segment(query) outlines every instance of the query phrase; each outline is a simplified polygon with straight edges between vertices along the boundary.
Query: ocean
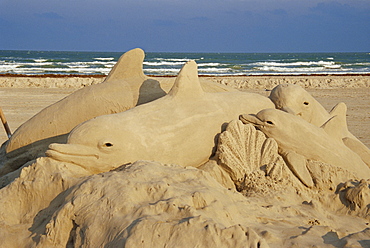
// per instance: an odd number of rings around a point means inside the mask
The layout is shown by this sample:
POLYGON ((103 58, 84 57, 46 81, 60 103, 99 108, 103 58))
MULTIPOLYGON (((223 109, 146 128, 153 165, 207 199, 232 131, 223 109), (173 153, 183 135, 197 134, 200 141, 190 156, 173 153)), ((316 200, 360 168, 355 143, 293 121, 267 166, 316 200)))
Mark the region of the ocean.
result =
MULTIPOLYGON (((195 60, 198 65, 199 75, 220 76, 255 75, 285 75, 283 74, 296 75, 327 74, 370 74, 370 53, 366 52, 356 53, 169 53, 147 52, 143 65, 144 73, 148 75, 158 76, 163 75, 176 75, 187 60, 195 60)), ((0 74, 14 74, 37 75, 47 74, 100 75, 107 75, 118 59, 125 52, 93 52, 39 51, 22 51, 0 50, 0 74)))

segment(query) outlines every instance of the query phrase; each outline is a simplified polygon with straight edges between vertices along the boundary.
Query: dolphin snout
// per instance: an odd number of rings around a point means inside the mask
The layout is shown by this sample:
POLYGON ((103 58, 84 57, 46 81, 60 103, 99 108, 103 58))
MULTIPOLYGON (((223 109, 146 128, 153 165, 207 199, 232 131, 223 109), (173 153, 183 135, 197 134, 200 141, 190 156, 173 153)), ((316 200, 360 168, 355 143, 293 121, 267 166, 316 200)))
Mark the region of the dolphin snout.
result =
POLYGON ((260 126, 264 123, 258 119, 255 115, 248 114, 244 114, 239 116, 239 120, 240 120, 245 124, 251 124, 255 126, 260 126))
POLYGON ((89 147, 83 145, 73 144, 58 144, 54 143, 49 145, 49 149, 45 152, 46 156, 54 159, 59 161, 77 163, 75 164, 80 164, 80 161, 93 160, 95 161, 99 159, 99 156, 95 150, 89 147))
POLYGON ((110 160, 110 156, 105 156, 99 151, 97 147, 90 147, 85 145, 77 144, 58 144, 54 143, 54 144, 49 145, 49 149, 45 152, 46 156, 58 161, 70 163, 77 165, 90 172, 95 174, 111 170, 117 168, 120 164, 115 163, 110 160))

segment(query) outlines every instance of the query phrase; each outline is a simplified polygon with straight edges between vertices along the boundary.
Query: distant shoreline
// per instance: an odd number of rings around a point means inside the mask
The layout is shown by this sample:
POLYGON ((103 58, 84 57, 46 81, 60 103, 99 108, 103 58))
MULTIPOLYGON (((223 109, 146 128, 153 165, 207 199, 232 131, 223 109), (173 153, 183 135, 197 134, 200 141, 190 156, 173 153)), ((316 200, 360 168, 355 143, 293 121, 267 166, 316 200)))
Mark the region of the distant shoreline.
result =
MULTIPOLYGON (((247 77, 328 77, 332 76, 339 77, 343 76, 344 77, 370 77, 370 73, 352 73, 336 74, 331 74, 276 74, 244 75, 199 75, 199 77, 214 78, 212 77, 219 78, 226 78, 247 77)), ((3 74, 0 74, 0 77, 21 77, 44 78, 104 78, 108 75, 94 74, 90 75, 82 74, 34 74, 30 75, 24 74, 18 74, 7 73, 3 74)), ((175 77, 178 75, 145 75, 151 77, 175 77)))

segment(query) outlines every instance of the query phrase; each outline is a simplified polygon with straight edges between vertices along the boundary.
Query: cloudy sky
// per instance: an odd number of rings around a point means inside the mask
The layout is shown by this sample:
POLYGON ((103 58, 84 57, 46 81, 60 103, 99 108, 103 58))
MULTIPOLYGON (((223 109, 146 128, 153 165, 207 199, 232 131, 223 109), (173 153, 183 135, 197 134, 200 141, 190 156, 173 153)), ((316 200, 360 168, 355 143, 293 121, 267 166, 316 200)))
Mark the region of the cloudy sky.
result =
POLYGON ((139 46, 148 52, 307 52, 333 52, 370 51, 370 0, 0 0, 0 50, 47 50, 88 51, 125 51, 139 46))

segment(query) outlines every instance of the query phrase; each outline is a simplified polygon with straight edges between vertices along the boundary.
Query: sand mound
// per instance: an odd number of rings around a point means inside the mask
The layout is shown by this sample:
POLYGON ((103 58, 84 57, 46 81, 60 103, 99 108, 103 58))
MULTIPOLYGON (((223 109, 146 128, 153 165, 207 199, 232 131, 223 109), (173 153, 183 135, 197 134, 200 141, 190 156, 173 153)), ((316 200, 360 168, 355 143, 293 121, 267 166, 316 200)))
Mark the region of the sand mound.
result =
POLYGON ((16 247, 18 242, 39 247, 58 247, 87 245, 91 247, 109 246, 114 247, 126 246, 135 248, 139 243, 144 247, 182 247, 205 247, 212 244, 216 247, 242 247, 246 244, 267 248, 265 241, 249 228, 235 220, 242 220, 244 213, 243 206, 247 201, 242 195, 221 186, 206 172, 193 168, 185 168, 174 165, 164 165, 153 162, 138 162, 118 170, 76 179, 77 174, 71 175, 71 169, 76 172, 76 167, 46 159, 40 159, 30 167, 24 169, 19 178, 1 191, 2 211, 1 215, 2 240, 10 247, 16 247), (15 230, 21 239, 14 240, 12 234, 15 230), (48 188, 40 187, 42 181, 48 188), (51 166, 53 173, 49 175, 51 166), (10 199, 18 198, 15 202, 10 199))
MULTIPOLYGON (((139 245, 143 247, 279 247, 311 246, 324 247, 329 244, 337 246, 352 245, 359 247, 369 245, 369 210, 370 196, 369 180, 353 180, 336 183, 349 176, 349 172, 336 170, 329 165, 314 161, 310 161, 316 187, 309 189, 297 180, 283 163, 276 164, 275 170, 266 166, 258 167, 255 162, 249 164, 242 174, 243 180, 239 187, 240 192, 222 185, 227 181, 226 174, 214 159, 200 167, 208 170, 170 165, 147 161, 139 161, 130 165, 120 167, 115 170, 94 175, 77 165, 59 162, 48 158, 40 158, 31 164, 14 172, 13 181, 9 178, 6 186, 0 190, 0 238, 4 247, 135 247, 139 245)), ((228 163, 228 168, 234 167, 228 163)))

